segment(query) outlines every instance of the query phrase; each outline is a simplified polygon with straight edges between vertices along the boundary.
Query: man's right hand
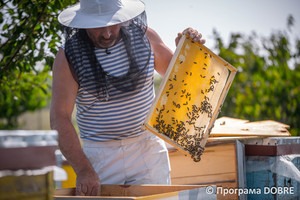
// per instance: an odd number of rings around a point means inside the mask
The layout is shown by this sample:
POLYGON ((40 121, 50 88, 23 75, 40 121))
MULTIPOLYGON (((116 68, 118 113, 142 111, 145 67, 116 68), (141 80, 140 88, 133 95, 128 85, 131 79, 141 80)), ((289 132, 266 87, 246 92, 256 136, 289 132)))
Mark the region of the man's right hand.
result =
POLYGON ((83 171, 77 173, 76 186, 76 196, 100 196, 101 192, 100 181, 96 173, 92 168, 91 170, 83 171))

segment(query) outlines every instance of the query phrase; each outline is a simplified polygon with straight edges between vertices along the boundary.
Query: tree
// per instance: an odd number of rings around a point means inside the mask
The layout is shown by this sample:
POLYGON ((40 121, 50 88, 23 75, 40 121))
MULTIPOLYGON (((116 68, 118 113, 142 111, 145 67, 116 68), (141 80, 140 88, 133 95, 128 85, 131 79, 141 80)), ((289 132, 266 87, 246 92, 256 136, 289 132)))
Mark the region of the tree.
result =
POLYGON ((222 39, 216 31, 214 31, 214 36, 216 44, 215 50, 219 52, 219 55, 234 66, 238 68, 238 72, 225 101, 220 116, 228 116, 245 119, 253 121, 270 119, 291 125, 291 133, 294 135, 300 135, 300 106, 299 102, 300 98, 300 39, 296 37, 294 42, 291 38, 294 19, 291 15, 288 19, 287 30, 281 31, 273 32, 270 37, 265 37, 259 38, 255 32, 249 36, 243 35, 239 33, 232 34, 228 45, 225 45, 222 39))
POLYGON ((33 111, 46 105, 50 97, 49 89, 50 87, 49 82, 51 67, 61 39, 61 27, 57 21, 57 17, 60 10, 71 4, 75 4, 75 0, 43 0, 39 1, 27 0, 0 0, 0 27, 1 27, 0 42, 0 129, 11 129, 17 127, 17 118, 23 113, 27 111, 33 111))

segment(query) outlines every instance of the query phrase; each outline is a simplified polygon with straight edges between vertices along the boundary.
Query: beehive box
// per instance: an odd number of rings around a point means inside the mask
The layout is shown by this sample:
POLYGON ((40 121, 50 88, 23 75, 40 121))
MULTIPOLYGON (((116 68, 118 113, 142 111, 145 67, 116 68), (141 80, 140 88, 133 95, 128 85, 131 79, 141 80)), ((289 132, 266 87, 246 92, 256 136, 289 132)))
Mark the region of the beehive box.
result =
POLYGON ((43 199, 48 200, 53 198, 54 185, 53 168, 56 164, 55 151, 57 148, 57 131, 31 131, 15 130, 13 131, 0 131, 0 199, 6 200, 23 199, 27 200, 43 199))
POLYGON ((212 200, 217 199, 215 186, 210 186, 212 189, 212 193, 206 191, 206 186, 200 185, 101 185, 101 196, 75 196, 75 188, 61 189, 55 191, 54 200, 76 199, 81 200, 85 199, 118 200, 124 199, 131 200, 146 200, 154 199, 158 200, 174 199, 185 199, 202 200, 200 199, 212 200))
POLYGON ((56 164, 55 150, 59 147, 57 147, 57 131, 49 131, 27 130, 14 130, 8 131, 9 130, 2 131, 0 131, 0 160, 6 162, 0 162, 0 170, 7 170, 30 169, 39 169, 44 167, 57 165, 56 164))
POLYGON ((232 82, 236 72, 236 69, 203 45, 194 42, 184 35, 180 41, 163 80, 157 95, 147 116, 145 122, 145 127, 153 133, 157 135, 184 153, 190 155, 194 161, 199 161, 205 146, 208 137, 232 82))
MULTIPOLYGON (((213 145, 207 143, 203 154, 201 158, 201 162, 197 163, 181 153, 177 150, 173 148, 169 150, 170 161, 171 167, 171 180, 172 184, 179 185, 203 185, 208 184, 215 185, 220 188, 237 188, 241 185, 238 184, 238 164, 239 160, 237 158, 238 153, 237 150, 238 146, 233 140, 232 142, 220 143, 213 145)), ((217 195, 217 200, 234 200, 238 199, 238 194, 221 194, 220 191, 217 195)))
POLYGON ((28 170, 22 175, 18 175, 22 172, 19 170, 11 175, 0 177, 0 200, 18 200, 22 199, 23 200, 49 200, 53 199, 54 188, 53 173, 52 171, 47 172, 40 174, 34 174, 38 170, 28 170))
MULTIPOLYGON (((300 199, 300 137, 270 137, 268 138, 262 138, 249 140, 245 141, 245 153, 246 175, 247 187, 259 189, 261 192, 260 198, 263 199, 277 200, 286 199, 300 199)), ((253 194, 248 194, 248 199, 253 200, 257 199, 257 195, 253 194)))

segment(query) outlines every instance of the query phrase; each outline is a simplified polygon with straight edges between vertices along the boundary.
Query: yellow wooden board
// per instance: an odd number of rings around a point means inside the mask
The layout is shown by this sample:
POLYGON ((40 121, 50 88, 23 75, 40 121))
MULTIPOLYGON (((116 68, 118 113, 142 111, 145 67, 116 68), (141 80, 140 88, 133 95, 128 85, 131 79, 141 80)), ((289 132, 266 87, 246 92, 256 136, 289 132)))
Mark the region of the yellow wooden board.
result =
POLYGON ((194 161, 199 161, 205 146, 205 144, 217 116, 237 70, 203 45, 194 42, 189 38, 184 35, 181 39, 162 82, 158 93, 150 110, 146 118, 145 123, 146 128, 186 154, 190 154, 194 161))
MULTIPOLYGON (((206 185, 101 185, 101 192, 100 196, 75 196, 75 188, 72 188, 55 190, 54 197, 55 200, 74 199, 82 200, 91 199, 114 199, 119 200, 123 199, 132 200, 152 200, 157 199, 155 200, 162 199, 160 200, 167 199, 177 199, 184 194, 186 198, 193 199, 197 199, 195 195, 199 193, 205 198, 206 192, 202 188, 206 188, 206 185), (189 192, 192 190, 194 192, 189 192)), ((215 195, 211 195, 212 200, 215 195)))

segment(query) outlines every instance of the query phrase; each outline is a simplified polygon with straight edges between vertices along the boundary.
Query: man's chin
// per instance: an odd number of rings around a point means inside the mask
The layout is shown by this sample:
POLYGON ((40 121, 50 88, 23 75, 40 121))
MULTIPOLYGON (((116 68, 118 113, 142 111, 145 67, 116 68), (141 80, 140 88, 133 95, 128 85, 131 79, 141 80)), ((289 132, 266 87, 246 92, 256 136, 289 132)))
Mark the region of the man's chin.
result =
POLYGON ((109 41, 105 42, 97 43, 97 46, 95 47, 102 48, 109 48, 115 45, 115 41, 110 41, 108 42, 109 41))

